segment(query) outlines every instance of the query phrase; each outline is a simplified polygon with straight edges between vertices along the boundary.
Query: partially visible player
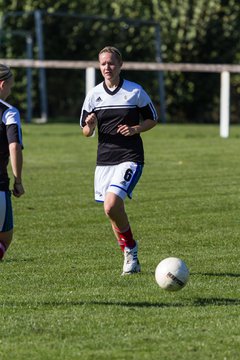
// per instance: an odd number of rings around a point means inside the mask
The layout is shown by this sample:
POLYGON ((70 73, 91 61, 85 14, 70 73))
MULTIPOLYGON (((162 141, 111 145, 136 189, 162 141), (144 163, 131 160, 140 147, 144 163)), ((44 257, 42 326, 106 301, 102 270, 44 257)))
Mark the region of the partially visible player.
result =
POLYGON ((140 272, 140 264, 138 258, 138 244, 134 239, 124 205, 124 201, 127 196, 131 199, 133 190, 139 180, 142 173, 144 162, 144 153, 142 140, 139 133, 152 129, 157 124, 157 114, 152 102, 147 94, 139 84, 123 79, 120 75, 122 64, 122 57, 120 52, 116 47, 109 46, 102 49, 99 53, 100 68, 104 81, 96 86, 87 94, 81 111, 80 124, 86 137, 92 136, 97 125, 98 129, 98 141, 97 164, 95 172, 95 200, 104 203, 104 210, 111 223, 113 231, 124 254, 123 275, 132 274, 140 272))
POLYGON ((22 149, 22 135, 19 111, 5 101, 10 94, 14 81, 13 75, 9 67, 3 64, 0 64, 0 260, 2 259, 12 240, 13 234, 13 216, 11 199, 10 182, 7 169, 8 163, 10 159, 14 181, 12 193, 15 197, 19 197, 24 194, 24 190, 22 182, 22 168, 23 164, 22 149))

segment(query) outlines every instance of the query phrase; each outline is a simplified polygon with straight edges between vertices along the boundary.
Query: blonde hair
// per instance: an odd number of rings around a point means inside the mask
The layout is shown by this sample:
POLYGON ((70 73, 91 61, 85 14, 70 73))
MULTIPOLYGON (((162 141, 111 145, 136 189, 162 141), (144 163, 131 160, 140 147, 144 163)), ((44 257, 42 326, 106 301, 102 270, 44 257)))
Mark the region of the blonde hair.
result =
POLYGON ((7 80, 13 76, 13 75, 10 69, 7 65, 3 64, 0 64, 0 81, 4 81, 7 80))
POLYGON ((99 52, 98 56, 101 56, 99 55, 106 52, 110 53, 115 54, 120 63, 122 63, 122 55, 120 51, 115 47, 111 46, 107 46, 105 47, 99 52))

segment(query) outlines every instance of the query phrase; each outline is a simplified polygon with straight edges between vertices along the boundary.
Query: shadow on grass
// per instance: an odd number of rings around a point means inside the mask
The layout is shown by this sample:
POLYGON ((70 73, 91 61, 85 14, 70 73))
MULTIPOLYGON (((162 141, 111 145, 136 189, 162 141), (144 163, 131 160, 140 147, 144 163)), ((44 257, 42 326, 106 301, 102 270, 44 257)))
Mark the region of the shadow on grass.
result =
MULTIPOLYGON (((204 276, 221 277, 236 277, 236 278, 240 277, 240 274, 234 273, 217 273, 205 272, 207 273, 199 272, 190 272, 190 276, 204 276)), ((152 275, 155 276, 155 272, 151 272, 152 275)))
POLYGON ((18 258, 8 258, 10 259, 5 259, 1 262, 4 264, 5 263, 18 263, 33 262, 36 260, 38 260, 38 258, 20 258, 22 259, 18 258))
POLYGON ((42 301, 32 303, 27 301, 25 302, 10 302, 0 303, 0 308, 1 306, 8 307, 15 307, 17 306, 24 307, 24 306, 36 308, 44 307, 49 308, 75 306, 73 307, 84 306, 115 306, 127 308, 131 309, 136 308, 174 308, 193 307, 216 306, 240 306, 240 299, 222 298, 198 298, 193 300, 187 300, 184 302, 162 303, 164 302, 136 302, 114 301, 52 301, 42 301))
POLYGON ((209 272, 205 273, 202 273, 198 272, 200 273, 195 272, 197 273, 192 273, 189 275, 199 275, 206 276, 221 277, 236 277, 236 278, 240 277, 240 274, 232 273, 213 273, 209 272))
POLYGON ((240 305, 240 299, 222 298, 198 298, 193 301, 193 306, 207 306, 211 305, 218 306, 225 306, 240 305))
POLYGON ((217 298, 198 298, 191 301, 187 301, 186 299, 186 303, 179 302, 169 303, 164 303, 158 302, 156 303, 146 302, 95 302, 93 300, 92 304, 99 305, 104 305, 108 306, 111 305, 127 307, 137 307, 142 308, 147 307, 157 307, 162 308, 169 307, 169 308, 173 307, 178 307, 199 306, 207 306, 212 305, 217 306, 236 305, 240 305, 240 299, 217 298))

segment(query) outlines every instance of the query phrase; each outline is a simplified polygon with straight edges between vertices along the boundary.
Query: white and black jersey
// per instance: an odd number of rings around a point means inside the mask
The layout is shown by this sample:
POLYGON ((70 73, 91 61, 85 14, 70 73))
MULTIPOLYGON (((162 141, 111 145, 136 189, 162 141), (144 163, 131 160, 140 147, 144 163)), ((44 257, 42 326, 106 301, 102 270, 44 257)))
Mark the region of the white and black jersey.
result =
POLYGON ((22 144, 22 136, 20 118, 19 111, 14 107, 7 103, 0 99, 0 191, 9 191, 9 180, 7 171, 7 167, 9 160, 9 144, 14 142, 22 144))
POLYGON ((148 95, 141 86, 133 82, 121 79, 120 83, 114 91, 110 91, 104 82, 101 83, 94 87, 87 95, 84 102, 80 118, 80 126, 84 127, 86 118, 89 114, 94 112, 97 116, 98 132, 98 142, 97 165, 115 165, 127 161, 131 161, 144 164, 144 153, 142 140, 139 134, 131 136, 127 136, 117 133, 118 125, 125 125, 134 126, 139 124, 141 120, 151 119, 157 122, 157 113, 148 95))

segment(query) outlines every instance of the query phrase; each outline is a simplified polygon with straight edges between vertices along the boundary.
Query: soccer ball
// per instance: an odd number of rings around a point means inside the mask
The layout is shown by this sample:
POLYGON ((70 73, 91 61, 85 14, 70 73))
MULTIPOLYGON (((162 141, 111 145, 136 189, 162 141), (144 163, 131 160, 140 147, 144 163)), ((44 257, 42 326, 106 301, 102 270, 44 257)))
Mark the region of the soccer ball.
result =
POLYGON ((161 261, 156 268, 155 273, 155 278, 157 283, 162 289, 170 291, 177 291, 183 288, 187 283, 189 276, 189 271, 184 261, 178 258, 174 257, 169 257, 161 261))

